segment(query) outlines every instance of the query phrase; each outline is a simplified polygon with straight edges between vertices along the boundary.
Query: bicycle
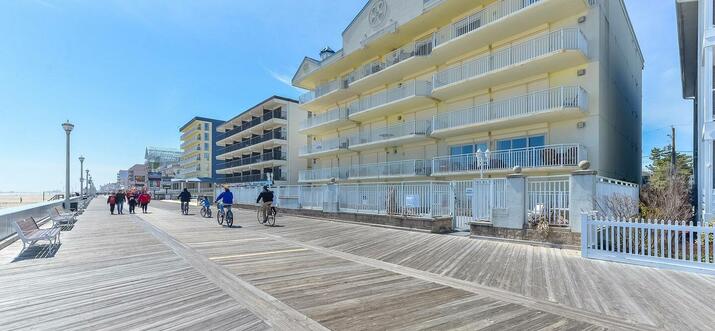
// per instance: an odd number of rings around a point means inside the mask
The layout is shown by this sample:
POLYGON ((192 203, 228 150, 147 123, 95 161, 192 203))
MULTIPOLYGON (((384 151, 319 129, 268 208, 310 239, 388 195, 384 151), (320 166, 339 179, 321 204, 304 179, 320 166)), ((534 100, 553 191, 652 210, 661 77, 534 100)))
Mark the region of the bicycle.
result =
POLYGON ((210 204, 204 204, 201 209, 200 212, 201 217, 210 218, 212 217, 212 211, 210 207, 210 204))
POLYGON ((181 210, 183 215, 188 215, 189 211, 189 202, 181 202, 181 210))
POLYGON ((258 223, 263 225, 274 226, 277 213, 277 211, 276 207, 272 206, 271 206, 269 211, 267 213, 266 218, 266 222, 263 222, 263 217, 262 212, 260 207, 258 208, 257 213, 257 217, 258 223))
MULTIPOLYGON (((217 221, 219 225, 223 225, 224 220, 225 220, 228 227, 232 227, 233 223, 233 214, 231 210, 231 209, 227 210, 229 211, 224 211, 224 205, 220 203, 217 213, 217 221)), ((229 207, 230 208, 230 204, 229 207)))

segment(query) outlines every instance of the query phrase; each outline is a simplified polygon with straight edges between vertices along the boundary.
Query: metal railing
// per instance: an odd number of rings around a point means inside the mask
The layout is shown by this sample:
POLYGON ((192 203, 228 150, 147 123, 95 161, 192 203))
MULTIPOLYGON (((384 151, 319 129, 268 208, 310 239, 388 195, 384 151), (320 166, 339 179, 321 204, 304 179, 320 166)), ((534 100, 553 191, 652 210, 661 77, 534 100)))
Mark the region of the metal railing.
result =
POLYGON ((341 107, 337 107, 323 113, 314 114, 301 122, 300 129, 306 129, 316 127, 330 122, 347 119, 348 115, 348 109, 341 107))
POLYGON ((577 86, 569 86, 565 87, 558 87, 531 93, 499 101, 492 102, 479 105, 466 109, 439 114, 433 116, 433 130, 445 129, 475 124, 516 117, 558 109, 575 108, 585 109, 588 103, 587 94, 585 90, 577 86))
POLYGON ((579 144, 558 144, 533 147, 495 151, 489 153, 488 159, 481 160, 474 154, 467 154, 435 157, 432 161, 432 173, 437 174, 473 172, 510 169, 516 166, 524 168, 561 167, 566 166, 577 166, 580 161, 586 159, 586 148, 579 144))
POLYGON ((490 4, 480 11, 450 25, 443 27, 435 33, 435 47, 443 44, 449 41, 460 37, 468 33, 479 29, 484 26, 539 2, 542 0, 501 0, 490 4))
POLYGON ((286 152, 269 152, 258 155, 249 156, 233 160, 220 163, 217 164, 217 169, 223 170, 240 166, 248 165, 263 162, 277 160, 286 160, 286 152))
POLYGON ((222 140, 244 131, 275 118, 278 119, 287 119, 286 112, 281 108, 268 111, 261 115, 255 116, 250 120, 242 122, 242 124, 238 125, 233 128, 222 133, 218 133, 218 140, 222 140))
POLYGON ((310 102, 318 98, 334 91, 347 88, 347 82, 345 78, 339 78, 318 86, 317 86, 315 90, 302 94, 299 98, 299 103, 304 104, 310 102))
POLYGON ((374 127, 361 128, 358 140, 358 144, 363 144, 374 143, 382 141, 415 135, 419 135, 428 136, 431 131, 431 121, 409 121, 403 123, 382 127, 372 128, 374 127))
POLYGON ((569 224, 570 188, 570 177, 566 176, 549 176, 545 177, 531 177, 527 178, 527 222, 532 223, 532 226, 543 218, 551 225, 560 225, 565 226, 569 224))
POLYGON ((341 137, 338 138, 320 141, 312 141, 310 145, 301 147, 299 154, 301 155, 305 155, 322 152, 340 149, 347 149, 352 139, 348 137, 341 137))
POLYGON ((198 141, 199 143, 201 140, 201 134, 199 133, 197 133, 195 137, 192 137, 185 141, 181 144, 180 148, 183 149, 187 146, 194 143, 198 141))
POLYGON ((264 134, 229 145, 219 150, 219 156, 227 153, 235 151, 254 145, 274 139, 287 140, 287 133, 285 129, 281 128, 282 129, 272 131, 264 134))
POLYGON ((405 182, 404 183, 388 184, 383 183, 375 184, 354 184, 338 185, 338 207, 340 211, 384 215, 399 215, 421 217, 450 216, 449 182, 405 182))
POLYGON ((533 59, 560 50, 578 50, 588 55, 586 39, 578 28, 566 28, 554 31, 542 36, 532 38, 475 58, 464 62, 462 64, 455 67, 440 71, 433 75, 433 88, 439 88, 447 85, 483 75, 496 70, 533 59))
POLYGON ((348 105, 348 109, 349 115, 354 115, 358 113, 396 101, 410 97, 419 96, 430 96, 432 89, 432 83, 428 81, 412 80, 400 84, 399 86, 391 88, 372 94, 364 96, 348 105))
POLYGON ((430 162, 423 160, 403 160, 399 161, 395 161, 356 165, 350 166, 347 172, 347 177, 352 179, 377 178, 375 179, 384 178, 406 176, 428 176, 430 173, 430 162))
POLYGON ((321 168, 308 170, 304 170, 300 171, 299 176, 299 181, 307 181, 328 180, 332 178, 341 179, 347 178, 347 174, 338 167, 334 167, 330 168, 321 168))

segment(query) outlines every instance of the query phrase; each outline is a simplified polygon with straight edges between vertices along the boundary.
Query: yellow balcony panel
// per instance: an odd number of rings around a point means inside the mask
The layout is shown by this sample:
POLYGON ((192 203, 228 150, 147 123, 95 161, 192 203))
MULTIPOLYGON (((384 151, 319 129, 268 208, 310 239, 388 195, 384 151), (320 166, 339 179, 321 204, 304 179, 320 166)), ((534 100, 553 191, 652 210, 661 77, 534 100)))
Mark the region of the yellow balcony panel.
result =
POLYGON ((538 122, 557 121, 582 117, 586 113, 588 105, 588 97, 586 91, 576 86, 557 87, 507 99, 479 105, 470 108, 434 115, 433 120, 433 128, 431 136, 441 138, 483 131, 498 129, 530 124, 538 122))
MULTIPOLYGON (((351 82, 348 85, 348 89, 353 95, 360 94, 380 86, 383 86, 401 80, 405 77, 435 64, 434 60, 428 56, 414 56, 391 65, 374 73, 370 74, 351 82)), ((363 68, 358 70, 371 70, 368 68, 363 68)))
POLYGON ((305 135, 313 135, 330 131, 342 127, 351 125, 353 122, 348 119, 348 110, 345 108, 335 108, 326 112, 313 115, 302 121, 298 132, 305 135))

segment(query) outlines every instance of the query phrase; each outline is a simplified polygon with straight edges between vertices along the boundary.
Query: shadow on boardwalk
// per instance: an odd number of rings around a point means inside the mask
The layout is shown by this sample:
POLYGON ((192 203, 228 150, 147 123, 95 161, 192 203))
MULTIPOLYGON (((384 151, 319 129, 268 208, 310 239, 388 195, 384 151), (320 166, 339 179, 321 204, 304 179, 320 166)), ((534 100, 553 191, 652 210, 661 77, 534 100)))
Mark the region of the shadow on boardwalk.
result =
POLYGON ((48 244, 37 244, 29 247, 20 253, 16 258, 12 260, 13 263, 18 262, 35 259, 42 259, 51 258, 55 257, 55 256, 62 244, 61 243, 52 245, 48 244))

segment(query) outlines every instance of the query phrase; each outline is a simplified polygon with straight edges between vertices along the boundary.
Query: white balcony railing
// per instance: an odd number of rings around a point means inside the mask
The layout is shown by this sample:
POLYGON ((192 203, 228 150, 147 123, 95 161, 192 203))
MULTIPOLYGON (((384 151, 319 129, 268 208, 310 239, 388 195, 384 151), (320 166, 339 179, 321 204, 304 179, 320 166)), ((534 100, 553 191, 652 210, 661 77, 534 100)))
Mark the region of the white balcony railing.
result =
POLYGON ((333 178, 340 179, 346 177, 344 172, 339 168, 335 167, 333 168, 321 168, 309 170, 304 170, 299 173, 299 181, 312 181, 329 180, 333 178))
POLYGON ((394 139, 416 135, 422 135, 426 136, 430 134, 431 130, 431 121, 411 121, 398 124, 375 128, 369 127, 360 131, 358 144, 363 144, 374 143, 386 140, 394 139))
POLYGON ((588 102, 586 90, 576 86, 570 86, 566 87, 558 87, 531 93, 499 101, 496 101, 475 106, 467 109, 455 111, 434 115, 433 120, 433 130, 440 130, 510 118, 557 109, 574 108, 586 109, 588 102))
POLYGON ((463 35, 476 30, 486 25, 534 4, 543 0, 500 0, 489 5, 480 11, 455 23, 444 27, 435 33, 435 47, 457 38, 463 35))
POLYGON ((349 114, 351 115, 365 111, 393 102, 403 99, 416 96, 430 96, 432 89, 432 83, 428 81, 413 80, 411 81, 404 82, 398 86, 380 92, 365 96, 351 103, 348 107, 349 114))
POLYGON ((332 92, 337 90, 346 88, 347 86, 344 78, 340 78, 318 86, 314 91, 310 91, 304 94, 299 97, 299 102, 302 104, 307 103, 315 99, 332 92))
POLYGON ((369 178, 409 177, 410 176, 428 176, 430 173, 430 166, 428 161, 422 160, 402 160, 400 161, 396 161, 357 165, 351 166, 348 171, 347 177, 352 179, 369 178))
POLYGON ((300 150, 300 155, 307 155, 316 153, 320 153, 335 150, 348 148, 350 142, 350 138, 346 137, 341 137, 333 139, 321 141, 313 141, 309 146, 303 146, 300 150))
POLYGON ((339 108, 335 108, 326 112, 322 113, 316 114, 302 121, 300 128, 305 129, 315 127, 331 122, 343 120, 346 120, 348 116, 348 109, 341 107, 339 108))
POLYGON ((501 170, 510 169, 516 166, 520 166, 523 168, 537 168, 554 167, 577 166, 580 161, 586 159, 586 150, 582 145, 576 144, 560 144, 554 145, 495 151, 490 153, 488 159, 481 160, 474 154, 469 154, 435 157, 432 161, 432 174, 462 173, 479 172, 482 168, 484 171, 493 170, 501 170))
POLYGON ((389 53, 384 56, 384 60, 378 60, 362 65, 361 67, 346 75, 346 81, 348 85, 361 79, 379 72, 394 65, 411 58, 418 56, 426 56, 431 54, 433 46, 433 38, 431 35, 427 37, 407 44, 396 50, 389 53))
POLYGON ((490 54, 483 55, 465 62, 458 66, 441 71, 433 75, 433 88, 438 88, 482 75, 516 64, 528 61, 535 58, 554 52, 562 50, 579 50, 584 54, 588 54, 586 39, 578 28, 564 28, 547 34, 514 44, 510 46, 494 52, 490 54))

